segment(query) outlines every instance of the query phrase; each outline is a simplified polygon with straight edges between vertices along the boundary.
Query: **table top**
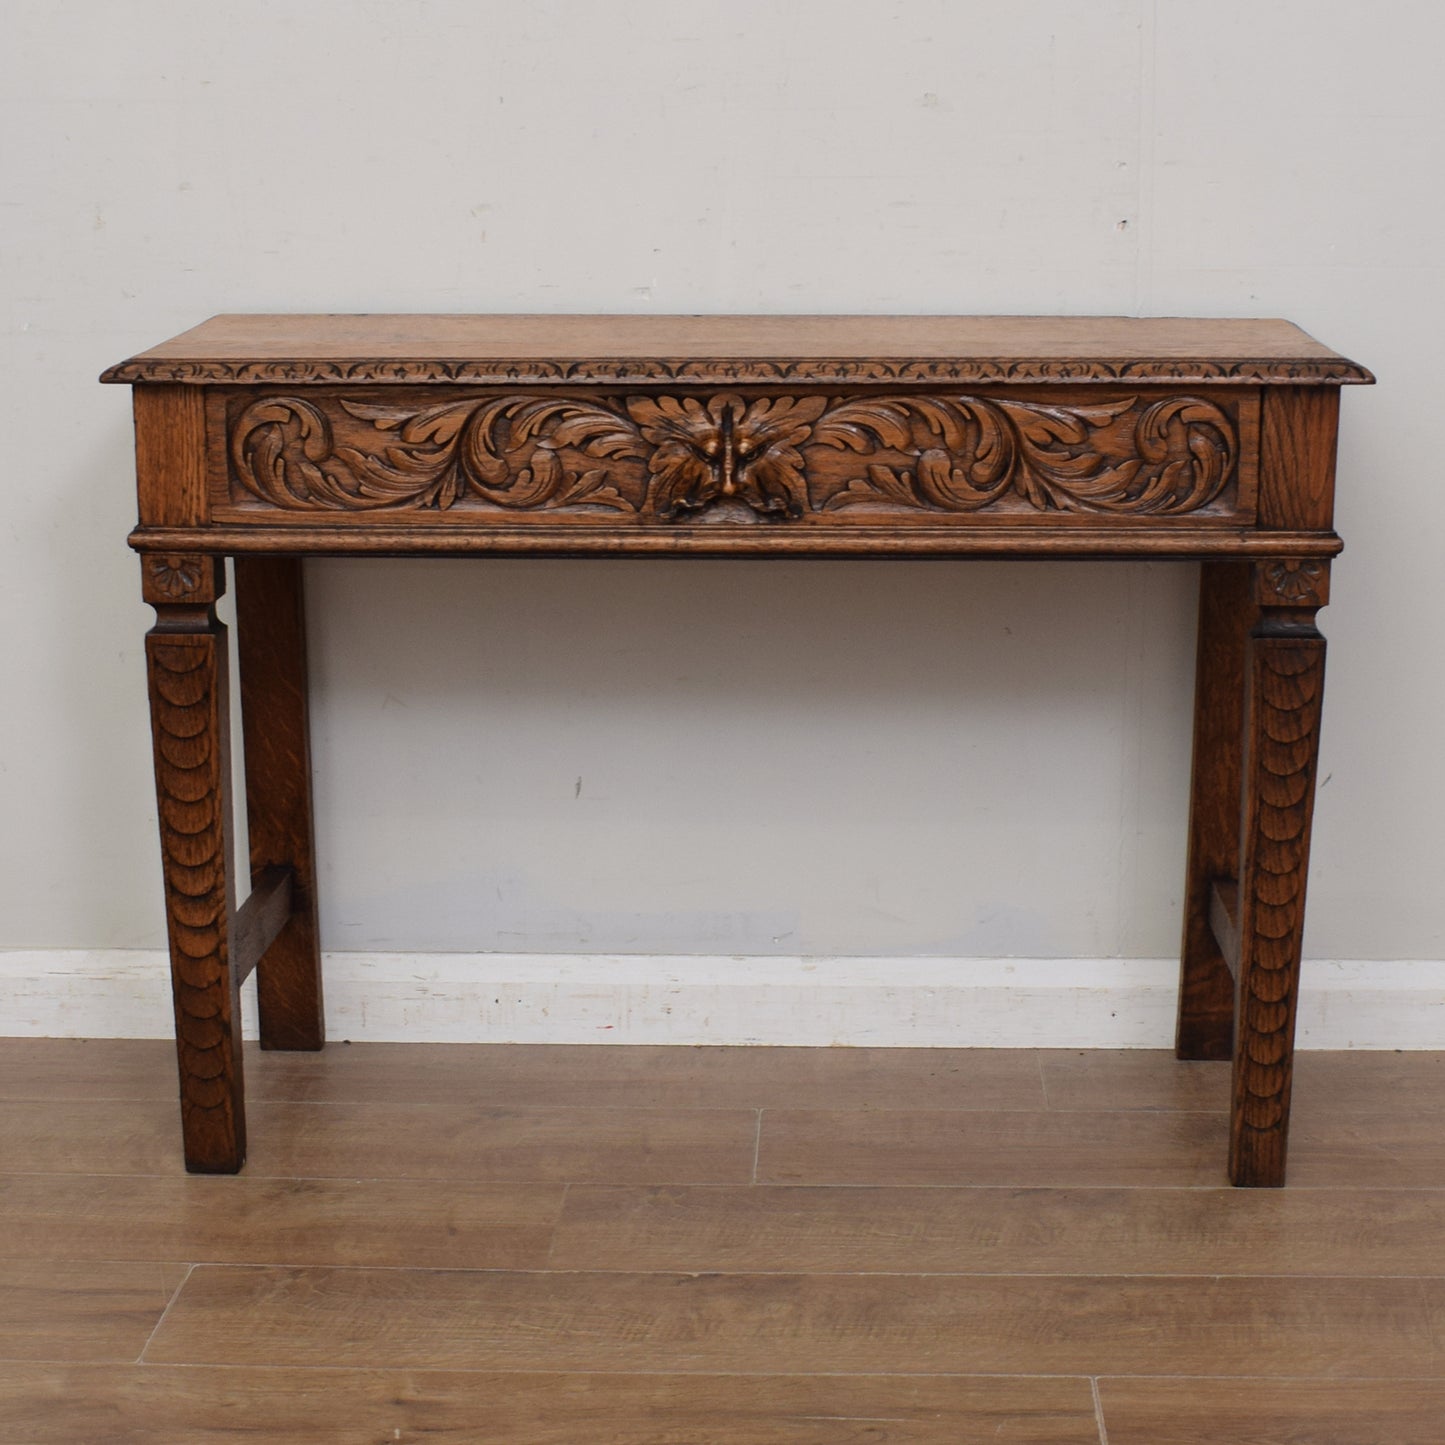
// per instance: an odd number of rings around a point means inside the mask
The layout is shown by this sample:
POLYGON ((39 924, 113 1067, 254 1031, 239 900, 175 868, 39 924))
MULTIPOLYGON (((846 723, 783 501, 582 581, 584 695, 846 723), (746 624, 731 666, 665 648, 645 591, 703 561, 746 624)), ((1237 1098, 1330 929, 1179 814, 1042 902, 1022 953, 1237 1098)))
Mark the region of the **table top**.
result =
POLYGON ((1284 320, 1100 317, 617 315, 221 315, 106 370, 104 382, 225 384, 250 382, 408 384, 437 382, 614 383, 656 379, 706 384, 778 381, 958 380, 979 383, 1128 381, 1132 383, 1338 384, 1371 382, 1371 373, 1284 320))

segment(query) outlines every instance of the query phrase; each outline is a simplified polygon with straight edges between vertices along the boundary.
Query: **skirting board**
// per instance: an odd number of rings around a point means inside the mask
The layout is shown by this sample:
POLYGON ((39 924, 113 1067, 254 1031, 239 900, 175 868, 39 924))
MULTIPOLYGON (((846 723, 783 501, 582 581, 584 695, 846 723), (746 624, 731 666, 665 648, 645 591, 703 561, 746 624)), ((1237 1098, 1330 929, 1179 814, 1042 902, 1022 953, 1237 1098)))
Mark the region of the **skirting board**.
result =
MULTIPOLYGON (((328 1036, 334 1040, 468 1042, 1036 1047, 1170 1047, 1173 1037, 1178 965, 1173 960, 877 958, 331 953, 324 956, 328 1036)), ((0 1035, 63 1037, 163 1037, 172 1029, 166 957, 158 951, 0 951, 0 1035)), ((1445 1049, 1445 961, 1310 961, 1305 964, 1298 1031, 1301 1048, 1445 1049)), ((243 996, 243 1017, 254 1022, 254 979, 243 996)))

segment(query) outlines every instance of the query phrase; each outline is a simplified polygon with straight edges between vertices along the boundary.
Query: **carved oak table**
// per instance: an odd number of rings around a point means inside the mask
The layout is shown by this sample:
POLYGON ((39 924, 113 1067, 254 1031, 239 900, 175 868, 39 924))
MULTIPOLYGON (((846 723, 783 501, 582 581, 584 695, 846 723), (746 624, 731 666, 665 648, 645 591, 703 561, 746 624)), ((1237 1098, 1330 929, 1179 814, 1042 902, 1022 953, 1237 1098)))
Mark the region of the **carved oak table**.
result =
POLYGON ((1074 318, 219 316, 106 372, 102 380, 134 384, 142 586, 158 616, 147 649, 187 1169, 234 1173, 246 1156, 238 986, 256 968, 262 1048, 314 1050, 323 1046, 300 559, 316 555, 384 555, 1195 559, 1202 563, 1193 771, 1177 1050, 1182 1059, 1234 1059, 1228 1175, 1238 1185, 1281 1185, 1284 1177, 1295 1012, 1325 650, 1314 616, 1328 599, 1338 386, 1372 377, 1285 322, 1074 318), (233 556, 252 878, 249 897, 237 908, 230 843, 226 634, 213 609, 233 556))

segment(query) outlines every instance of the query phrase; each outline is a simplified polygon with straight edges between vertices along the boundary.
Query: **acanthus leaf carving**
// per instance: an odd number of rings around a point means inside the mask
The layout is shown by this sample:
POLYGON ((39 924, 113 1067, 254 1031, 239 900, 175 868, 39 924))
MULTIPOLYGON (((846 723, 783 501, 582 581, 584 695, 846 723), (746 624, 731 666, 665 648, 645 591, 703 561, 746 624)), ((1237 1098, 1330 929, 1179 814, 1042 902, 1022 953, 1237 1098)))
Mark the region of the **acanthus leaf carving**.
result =
POLYGON ((908 414, 916 416, 940 443, 920 451, 913 469, 870 465, 867 476, 829 499, 829 508, 876 507, 880 502, 946 511, 979 511, 994 505, 1012 490, 1038 511, 1168 514, 1198 511, 1216 498, 1235 470, 1237 445, 1233 428, 1219 406, 1199 398, 1173 397, 1140 408, 1136 397, 1092 406, 1065 406, 1003 399, 906 397, 842 404, 836 429, 830 412, 819 431, 824 443, 863 451, 870 435, 880 447, 900 450, 908 414), (1098 433, 1135 411, 1130 450, 1114 457, 1095 441, 1098 433))
POLYGON ((1126 398, 1089 404, 961 395, 831 397, 721 392, 710 395, 640 395, 591 399, 530 393, 450 398, 431 405, 288 396, 268 396, 247 404, 230 426, 230 470, 240 496, 287 510, 443 510, 480 504, 514 512, 606 509, 662 524, 725 508, 743 520, 792 521, 824 512, 1028 512, 1166 516, 1199 511, 1217 500, 1235 476, 1239 450, 1234 421, 1219 404, 1199 397, 1126 398))

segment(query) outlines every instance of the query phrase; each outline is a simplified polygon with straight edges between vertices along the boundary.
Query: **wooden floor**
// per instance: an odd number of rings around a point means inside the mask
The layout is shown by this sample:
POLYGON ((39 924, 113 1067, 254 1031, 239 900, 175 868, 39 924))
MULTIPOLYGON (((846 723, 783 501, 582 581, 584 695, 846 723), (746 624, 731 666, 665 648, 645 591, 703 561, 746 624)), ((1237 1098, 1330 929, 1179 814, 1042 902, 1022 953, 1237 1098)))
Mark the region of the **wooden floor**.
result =
POLYGON ((332 1045, 323 1055, 248 1054, 252 1157, 240 1178, 188 1178, 181 1169, 171 1047, 163 1042, 0 1041, 0 1440, 16 1442, 439 1441, 564 1445, 1047 1442, 1051 1445, 1438 1445, 1445 1440, 1445 1054, 1308 1054, 1299 1059, 1290 1188, 1234 1192, 1223 1185, 1227 1069, 1150 1053, 332 1045))

